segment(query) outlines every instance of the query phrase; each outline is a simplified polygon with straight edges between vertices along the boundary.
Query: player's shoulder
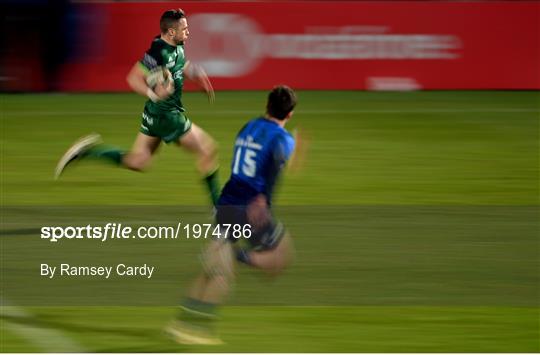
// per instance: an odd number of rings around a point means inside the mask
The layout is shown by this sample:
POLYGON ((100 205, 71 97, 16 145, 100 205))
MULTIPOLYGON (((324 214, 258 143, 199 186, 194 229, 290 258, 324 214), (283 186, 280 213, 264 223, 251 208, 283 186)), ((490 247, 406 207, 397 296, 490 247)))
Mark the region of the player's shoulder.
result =
POLYGON ((263 117, 259 117, 252 120, 247 123, 257 126, 263 126, 264 131, 268 132, 271 137, 275 139, 280 139, 289 141, 290 140, 294 140, 293 136, 284 128, 274 122, 263 117))
POLYGON ((156 36, 152 41, 148 50, 147 53, 155 57, 161 57, 170 55, 171 53, 176 51, 177 47, 179 47, 183 48, 183 44, 176 46, 171 45, 166 42, 158 36, 156 36))
POLYGON ((294 147, 295 141, 294 136, 284 128, 280 127, 281 128, 277 134, 276 135, 276 139, 286 145, 292 147, 294 147))
POLYGON ((294 150, 295 142, 294 137, 284 128, 278 125, 271 125, 270 137, 268 139, 268 144, 270 150, 277 151, 284 151, 289 152, 294 150))
POLYGON ((272 131, 272 138, 267 145, 269 150, 272 152, 274 159, 277 159, 279 161, 284 161, 288 160, 295 148, 295 142, 293 136, 287 131, 283 127, 277 126, 280 128, 272 131))
POLYGON ((167 43, 166 42, 162 40, 160 36, 155 36, 152 40, 150 44, 150 49, 159 49, 164 48, 167 43))
POLYGON ((282 134, 285 138, 285 139, 294 141, 295 140, 293 134, 292 134, 284 128, 282 128, 282 134))
POLYGON ((259 126, 264 123, 261 119, 263 118, 261 117, 255 117, 257 118, 253 118, 246 122, 241 128, 239 132, 243 132, 248 131, 259 126))
POLYGON ((152 41, 148 50, 144 54, 143 58, 140 60, 143 65, 150 70, 154 68, 163 64, 163 45, 164 41, 162 41, 157 35, 152 41))

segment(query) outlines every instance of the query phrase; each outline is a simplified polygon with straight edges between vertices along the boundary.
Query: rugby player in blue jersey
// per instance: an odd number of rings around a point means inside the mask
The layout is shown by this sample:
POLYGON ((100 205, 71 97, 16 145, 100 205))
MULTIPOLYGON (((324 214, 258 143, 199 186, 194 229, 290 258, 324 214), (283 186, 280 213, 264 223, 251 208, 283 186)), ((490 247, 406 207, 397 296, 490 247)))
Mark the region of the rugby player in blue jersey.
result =
POLYGON ((277 274, 291 262, 293 249, 291 238, 281 223, 273 218, 270 210, 274 188, 282 170, 295 149, 295 138, 283 128, 291 117, 297 101, 294 91, 286 86, 277 86, 269 93, 265 116, 251 120, 240 130, 235 141, 231 176, 223 189, 217 204, 216 223, 220 226, 231 224, 249 226, 251 232, 245 248, 236 246, 238 240, 243 238, 235 238, 229 233, 212 241, 203 254, 203 271, 191 288, 187 297, 181 305, 181 311, 176 319, 165 330, 177 342, 187 344, 217 344, 221 343, 214 331, 217 306, 223 302, 234 279, 234 259, 272 274, 277 274))

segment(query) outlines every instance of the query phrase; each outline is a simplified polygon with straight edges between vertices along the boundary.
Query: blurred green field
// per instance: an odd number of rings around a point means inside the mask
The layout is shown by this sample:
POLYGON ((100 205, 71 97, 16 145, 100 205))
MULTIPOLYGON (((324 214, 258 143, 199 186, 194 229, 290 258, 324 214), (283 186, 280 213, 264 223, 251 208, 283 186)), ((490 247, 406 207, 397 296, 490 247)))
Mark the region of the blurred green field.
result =
MULTIPOLYGON (((227 344, 216 348, 179 346, 166 339, 159 331, 176 310, 168 306, 130 307, 22 305, 28 315, 14 315, 3 306, 1 329, 1 352, 54 351, 147 352, 539 352, 539 300, 538 178, 540 93, 536 92, 419 92, 403 93, 325 92, 299 92, 300 103, 289 126, 301 126, 309 135, 310 145, 304 170, 284 178, 275 200, 295 238, 298 251, 296 265, 280 279, 270 283, 242 268, 237 288, 223 311, 219 330, 227 344), (40 339, 52 329, 49 342, 40 339)), ((17 235, 4 232, 42 224, 47 206, 202 206, 208 202, 191 157, 174 146, 164 146, 147 173, 140 174, 94 163, 82 164, 68 171, 60 182, 51 181, 55 163, 73 140, 92 131, 101 133, 106 142, 129 148, 138 130, 143 99, 131 94, 33 95, 1 95, 1 130, 2 276, 29 267, 17 259, 39 261, 42 242, 29 232, 17 235)), ((219 92, 214 106, 208 104, 201 93, 186 93, 185 102, 190 117, 219 141, 223 183, 228 175, 233 138, 245 120, 263 113, 265 92, 219 92)), ((178 254, 179 293, 198 267, 196 257, 200 243, 163 251, 167 256, 178 254)), ((10 298, 9 278, 1 283, 4 296, 17 306, 17 298, 10 298)), ((69 257, 93 258, 94 252, 72 250, 69 257)), ((20 292, 45 288, 41 283, 32 283, 20 292)), ((147 252, 158 256, 162 243, 149 248, 147 252)))
MULTIPOLYGON (((290 126, 302 125, 311 137, 309 159, 301 175, 288 177, 279 196, 278 204, 459 204, 513 205, 538 203, 538 138, 539 94, 535 92, 424 92, 402 93, 328 92, 300 92, 300 102, 290 126)), ((169 204, 198 205, 207 203, 196 173, 192 158, 174 146, 164 147, 147 175, 97 165, 83 166, 67 173, 62 183, 54 183, 51 178, 54 167, 60 156, 75 139, 90 132, 100 132, 106 142, 126 148, 130 147, 139 128, 143 99, 131 94, 75 95, 2 95, 2 177, 4 190, 1 198, 4 204, 169 204)), ((263 113, 266 93, 262 92, 218 92, 216 104, 210 107, 202 94, 188 93, 184 101, 190 117, 215 137, 221 146, 222 181, 228 174, 234 136, 245 121, 263 113)))
MULTIPOLYGON (((55 344, 54 351, 141 352, 354 352, 381 352, 394 353, 417 352, 482 352, 486 353, 507 352, 538 352, 538 320, 528 309, 503 307, 480 307, 474 308, 450 307, 252 307, 228 307, 223 311, 220 332, 227 344, 220 346, 193 346, 179 345, 171 341, 160 332, 174 310, 170 308, 140 307, 135 308, 123 307, 33 308, 35 319, 20 320, 15 324, 31 325, 58 330, 63 336, 75 341, 69 344, 51 336, 50 343, 55 344)), ((42 351, 39 347, 27 345, 28 339, 6 326, 2 326, 3 352, 42 351)))

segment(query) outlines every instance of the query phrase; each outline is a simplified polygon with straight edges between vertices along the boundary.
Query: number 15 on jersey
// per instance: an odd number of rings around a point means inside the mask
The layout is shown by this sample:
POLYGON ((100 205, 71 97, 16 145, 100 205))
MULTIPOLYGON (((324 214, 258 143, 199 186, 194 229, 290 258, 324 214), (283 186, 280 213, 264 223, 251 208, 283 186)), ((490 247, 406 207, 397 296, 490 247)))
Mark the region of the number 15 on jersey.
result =
POLYGON ((235 152, 233 166, 233 174, 238 175, 241 173, 248 177, 256 177, 256 172, 257 167, 256 160, 257 152, 251 149, 244 147, 237 147, 235 152))

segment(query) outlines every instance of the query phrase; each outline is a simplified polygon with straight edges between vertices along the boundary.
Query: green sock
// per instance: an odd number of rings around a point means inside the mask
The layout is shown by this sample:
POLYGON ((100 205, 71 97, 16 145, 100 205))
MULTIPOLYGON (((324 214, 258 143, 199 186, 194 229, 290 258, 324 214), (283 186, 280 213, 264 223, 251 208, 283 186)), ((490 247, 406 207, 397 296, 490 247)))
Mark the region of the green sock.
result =
POLYGON ((186 298, 181 304, 181 312, 177 315, 178 320, 185 322, 193 326, 206 330, 212 330, 215 321, 217 317, 217 305, 212 303, 205 302, 191 298, 186 298))
POLYGON ((124 156, 125 152, 115 147, 109 145, 103 144, 99 144, 89 149, 83 156, 83 158, 93 158, 102 159, 108 161, 117 165, 121 165, 123 156, 124 156))
POLYGON ((216 314, 217 306, 216 304, 202 301, 192 298, 188 297, 180 304, 185 313, 190 313, 192 316, 204 318, 216 318, 216 314))
POLYGON ((209 191, 211 200, 213 205, 216 206, 218 201, 220 192, 220 188, 218 176, 218 168, 216 168, 216 169, 205 177, 204 180, 206 184, 209 191))

